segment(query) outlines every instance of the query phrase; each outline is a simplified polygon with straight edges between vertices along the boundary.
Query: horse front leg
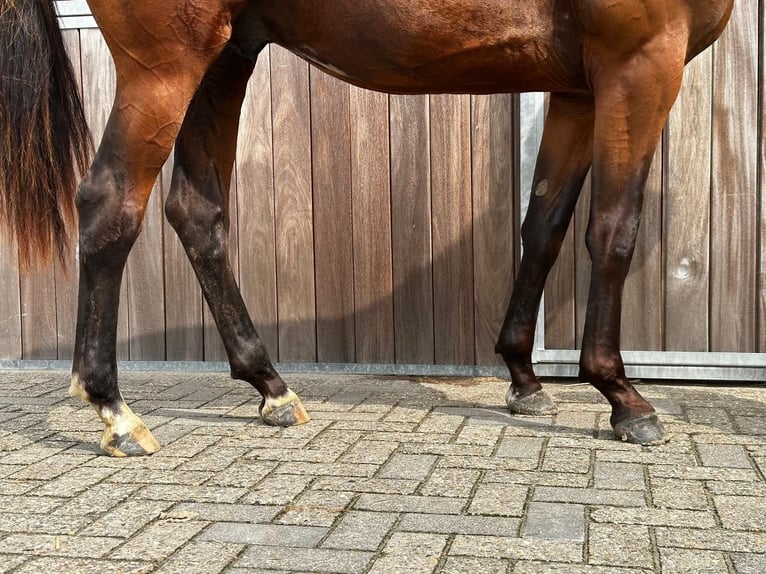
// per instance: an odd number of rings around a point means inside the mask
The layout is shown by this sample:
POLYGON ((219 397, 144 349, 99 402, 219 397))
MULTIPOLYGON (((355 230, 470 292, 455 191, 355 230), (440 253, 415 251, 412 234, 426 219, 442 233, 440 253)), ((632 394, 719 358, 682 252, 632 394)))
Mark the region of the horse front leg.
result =
POLYGON ((253 61, 242 58, 234 50, 226 49, 206 75, 190 106, 176 144, 173 180, 165 208, 167 218, 177 233, 191 262, 223 341, 231 368, 232 377, 250 383, 263 397, 260 409, 261 417, 265 423, 278 426, 290 426, 307 422, 309 417, 296 394, 290 390, 274 368, 265 348, 254 327, 242 298, 228 259, 228 224, 229 186, 235 157, 239 116, 248 80, 253 70, 253 61))
POLYGON ((604 62, 596 87, 596 126, 594 147, 593 188, 586 242, 592 263, 590 288, 580 361, 580 378, 591 383, 607 398, 612 408, 610 421, 616 435, 624 441, 645 445, 661 444, 669 440, 653 408, 627 380, 619 348, 622 293, 634 250, 640 221, 644 189, 651 162, 669 111, 680 87, 685 52, 671 40, 659 38, 646 44, 631 61, 604 62))
POLYGON ((529 206, 522 228, 523 254, 515 285, 496 348, 508 366, 512 381, 506 397, 506 403, 512 413, 532 415, 554 414, 556 406, 543 390, 533 370, 531 359, 537 314, 546 279, 559 253, 586 175, 591 163, 594 108, 592 97, 561 94, 552 94, 535 171, 533 188, 529 206))
MULTIPOLYGON (((156 14, 156 5, 137 3, 131 9, 131 17, 142 21, 142 26, 132 26, 133 19, 125 21, 124 13, 103 2, 93 2, 92 7, 106 38, 115 61, 117 89, 111 115, 94 161, 78 190, 80 282, 75 347, 70 392, 92 405, 105 426, 101 441, 101 448, 111 456, 146 455, 158 451, 159 444, 139 417, 125 403, 118 386, 116 356, 116 336, 120 285, 127 257, 138 235, 154 180, 167 157, 180 128, 186 109, 200 81, 228 39, 227 13, 212 11, 194 23, 199 33, 209 39, 209 44, 201 47, 191 28, 180 23, 176 30, 156 14)), ((178 1, 163 5, 172 14, 179 8, 178 1)))

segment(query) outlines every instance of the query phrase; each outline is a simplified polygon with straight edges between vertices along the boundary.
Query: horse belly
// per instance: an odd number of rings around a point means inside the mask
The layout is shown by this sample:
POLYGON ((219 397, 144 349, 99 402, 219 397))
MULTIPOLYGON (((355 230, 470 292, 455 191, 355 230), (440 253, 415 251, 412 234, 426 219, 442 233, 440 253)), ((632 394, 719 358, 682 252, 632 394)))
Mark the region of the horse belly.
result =
POLYGON ((397 93, 450 92, 473 93, 536 91, 553 91, 561 89, 586 89, 581 62, 580 35, 570 9, 570 0, 429 0, 418 2, 407 0, 374 0, 360 3, 356 0, 284 1, 260 4, 247 24, 267 35, 267 40, 282 45, 330 74, 366 88, 397 93))

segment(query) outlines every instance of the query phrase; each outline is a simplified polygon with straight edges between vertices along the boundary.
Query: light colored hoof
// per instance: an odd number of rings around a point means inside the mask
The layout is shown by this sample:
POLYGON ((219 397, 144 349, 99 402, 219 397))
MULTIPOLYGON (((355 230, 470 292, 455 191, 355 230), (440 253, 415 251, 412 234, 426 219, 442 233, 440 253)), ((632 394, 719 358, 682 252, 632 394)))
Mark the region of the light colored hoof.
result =
POLYGON ((311 420, 297 395, 293 391, 289 390, 283 396, 265 399, 261 407, 261 417, 264 423, 273 426, 288 427, 306 423, 311 420))
POLYGON ((554 415, 559 412, 553 400, 542 390, 519 398, 512 386, 508 391, 505 398, 509 411, 513 414, 536 416, 554 415))
POLYGON ((131 431, 120 435, 107 429, 104 432, 101 442, 101 448, 107 455, 115 457, 142 456, 150 455, 160 450, 160 444, 145 425, 142 423, 131 431))
POLYGON ((621 441, 646 446, 655 446, 665 444, 670 440, 670 436, 665 430, 655 412, 647 415, 624 421, 613 426, 614 433, 621 441))

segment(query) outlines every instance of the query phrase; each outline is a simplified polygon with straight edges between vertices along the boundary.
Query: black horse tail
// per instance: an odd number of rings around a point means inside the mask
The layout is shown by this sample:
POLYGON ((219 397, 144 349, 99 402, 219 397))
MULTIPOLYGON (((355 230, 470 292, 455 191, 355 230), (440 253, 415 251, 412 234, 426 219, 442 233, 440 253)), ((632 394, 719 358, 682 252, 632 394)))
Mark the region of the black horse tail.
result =
POLYGON ((63 263, 69 242, 67 227, 75 218, 74 200, 78 178, 87 168, 91 141, 73 69, 65 51, 53 0, 0 0, 0 222, 10 243, 17 243, 21 269, 30 269, 37 261, 48 263, 56 254, 63 263))

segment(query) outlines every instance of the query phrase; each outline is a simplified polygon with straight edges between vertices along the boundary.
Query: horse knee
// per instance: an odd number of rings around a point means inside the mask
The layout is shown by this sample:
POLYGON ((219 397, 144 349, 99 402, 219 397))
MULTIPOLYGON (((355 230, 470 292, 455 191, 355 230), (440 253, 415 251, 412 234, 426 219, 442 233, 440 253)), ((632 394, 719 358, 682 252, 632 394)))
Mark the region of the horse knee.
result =
POLYGON ((585 243, 593 265, 596 269, 617 271, 626 274, 630 265, 635 247, 638 230, 640 222, 640 217, 635 217, 616 225, 605 222, 590 222, 586 234, 585 243))
POLYGON ((507 361, 515 362, 521 360, 529 360, 533 348, 534 340, 534 332, 530 329, 526 327, 512 326, 501 331, 495 347, 495 352, 500 355, 507 361))
POLYGON ((581 354, 579 368, 579 376, 581 380, 589 382, 597 386, 601 383, 606 382, 613 382, 621 380, 625 377, 623 362, 618 352, 600 352, 583 350, 581 354))
POLYGON ((109 169, 94 166, 82 180, 76 196, 76 206, 79 218, 80 234, 80 258, 85 261, 103 254, 112 262, 120 261, 119 257, 115 259, 116 254, 126 256, 140 232, 144 208, 143 204, 139 205, 125 200, 127 183, 121 175, 109 169))

